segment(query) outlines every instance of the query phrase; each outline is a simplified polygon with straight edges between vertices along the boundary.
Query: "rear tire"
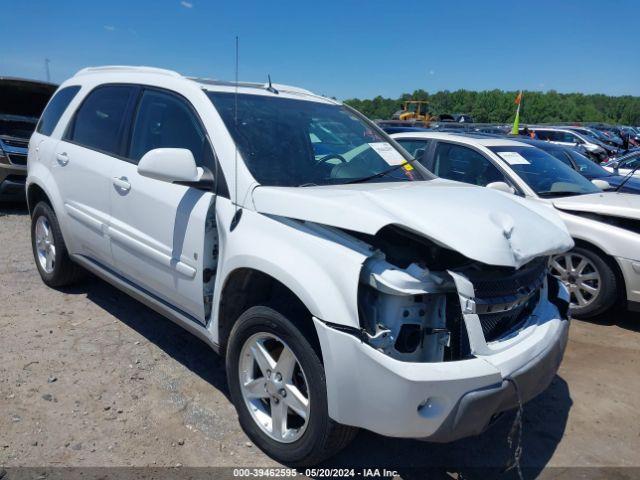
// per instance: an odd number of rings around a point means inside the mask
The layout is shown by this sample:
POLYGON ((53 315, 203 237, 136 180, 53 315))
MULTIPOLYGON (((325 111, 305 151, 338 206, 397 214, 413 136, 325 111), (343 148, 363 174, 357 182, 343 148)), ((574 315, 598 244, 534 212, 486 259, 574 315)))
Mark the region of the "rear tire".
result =
POLYGON ((328 414, 326 383, 324 368, 318 353, 307 339, 289 319, 272 308, 260 306, 250 308, 241 315, 231 331, 227 348, 226 361, 227 377, 232 400, 237 411, 242 428, 252 441, 267 454, 278 461, 291 466, 305 466, 314 465, 333 455, 350 443, 358 429, 335 423, 328 414), (284 405, 285 412, 284 435, 273 431, 279 402, 289 405, 290 400, 273 394, 274 389, 267 377, 279 378, 282 353, 287 349, 293 354, 298 374, 296 378, 301 379, 298 392, 303 392, 302 398, 307 400, 306 420, 298 416, 293 408, 284 405), (258 357, 250 353, 256 350, 256 341, 261 342, 267 351, 271 348, 273 355, 266 363, 273 366, 273 372, 252 361, 258 357), (247 389, 250 381, 245 382, 247 371, 260 385, 260 392, 248 398, 247 389), (289 428, 289 421, 295 425, 289 428))
POLYGON ((50 287, 60 287, 70 285, 83 276, 84 271, 70 259, 59 225, 57 218, 52 208, 46 202, 39 202, 33 210, 31 221, 31 241, 35 262, 43 282, 50 287))
POLYGON ((619 281, 612 267, 604 257, 590 249, 576 246, 573 250, 562 255, 555 256, 552 262, 552 274, 561 280, 568 287, 571 298, 570 312, 573 317, 586 319, 600 315, 613 307, 617 300, 617 294, 619 281))

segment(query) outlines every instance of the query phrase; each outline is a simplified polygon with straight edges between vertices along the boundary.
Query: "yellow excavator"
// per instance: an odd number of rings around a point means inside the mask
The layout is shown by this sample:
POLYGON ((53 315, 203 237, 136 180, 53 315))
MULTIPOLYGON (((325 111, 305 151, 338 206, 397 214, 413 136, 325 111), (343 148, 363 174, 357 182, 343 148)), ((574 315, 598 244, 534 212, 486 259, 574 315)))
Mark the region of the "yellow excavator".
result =
POLYGON ((434 118, 429 112, 428 102, 420 100, 409 100, 402 103, 402 110, 394 113, 392 118, 398 120, 405 121, 410 120, 428 122, 434 119, 434 118))

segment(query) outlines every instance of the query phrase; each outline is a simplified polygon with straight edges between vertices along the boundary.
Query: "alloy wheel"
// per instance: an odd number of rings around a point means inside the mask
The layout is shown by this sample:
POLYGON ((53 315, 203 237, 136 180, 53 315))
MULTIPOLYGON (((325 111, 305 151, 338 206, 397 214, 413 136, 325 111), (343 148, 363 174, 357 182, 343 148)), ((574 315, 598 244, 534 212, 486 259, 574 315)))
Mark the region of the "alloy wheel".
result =
POLYGON ((52 273, 55 267, 56 248, 52 229, 48 219, 44 216, 39 216, 36 222, 35 231, 35 236, 36 250, 39 263, 44 272, 48 274, 52 273))
POLYGON ((592 303, 598 296, 602 285, 600 273, 594 264, 586 256, 573 252, 568 253, 554 257, 551 263, 551 273, 562 281, 568 289, 571 297, 571 306, 581 308, 586 307, 592 303))
POLYGON ((294 442, 302 436, 308 424, 310 415, 310 396, 307 380, 300 363, 293 352, 283 340, 271 333, 262 332, 250 336, 243 346, 240 354, 239 371, 240 389, 245 403, 253 419, 263 432, 276 441, 284 443, 294 442))

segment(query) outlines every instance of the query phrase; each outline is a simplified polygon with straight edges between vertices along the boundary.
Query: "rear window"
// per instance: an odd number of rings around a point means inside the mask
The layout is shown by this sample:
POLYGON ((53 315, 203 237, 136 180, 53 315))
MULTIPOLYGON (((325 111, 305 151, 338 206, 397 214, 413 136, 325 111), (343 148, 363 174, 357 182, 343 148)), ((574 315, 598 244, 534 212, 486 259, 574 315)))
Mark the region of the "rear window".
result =
POLYGON ((36 129, 37 132, 47 136, 51 135, 63 113, 80 89, 80 86, 70 86, 62 89, 57 92, 50 101, 42 114, 36 129))
POLYGON ((100 87, 90 93, 77 111, 72 126, 65 139, 86 147, 110 154, 120 154, 123 119, 135 87, 117 85, 100 87))

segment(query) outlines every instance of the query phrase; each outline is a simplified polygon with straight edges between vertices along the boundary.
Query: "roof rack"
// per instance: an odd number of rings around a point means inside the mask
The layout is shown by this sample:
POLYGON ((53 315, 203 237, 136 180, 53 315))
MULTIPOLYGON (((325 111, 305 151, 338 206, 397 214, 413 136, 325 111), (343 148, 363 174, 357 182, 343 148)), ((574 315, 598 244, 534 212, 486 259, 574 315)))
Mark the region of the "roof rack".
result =
MULTIPOLYGON (((208 78, 188 77, 187 78, 195 82, 208 85, 221 86, 235 87, 235 86, 247 88, 265 89, 268 85, 267 83, 251 82, 238 82, 222 80, 208 78)), ((286 85, 273 83, 272 86, 279 91, 291 93, 295 93, 312 96, 314 97, 325 98, 310 91, 302 88, 286 85)))
POLYGON ((111 66, 88 67, 80 70, 74 76, 84 75, 103 72, 107 73, 112 72, 148 73, 160 74, 175 77, 183 77, 178 72, 166 69, 144 66, 111 65, 111 66))

